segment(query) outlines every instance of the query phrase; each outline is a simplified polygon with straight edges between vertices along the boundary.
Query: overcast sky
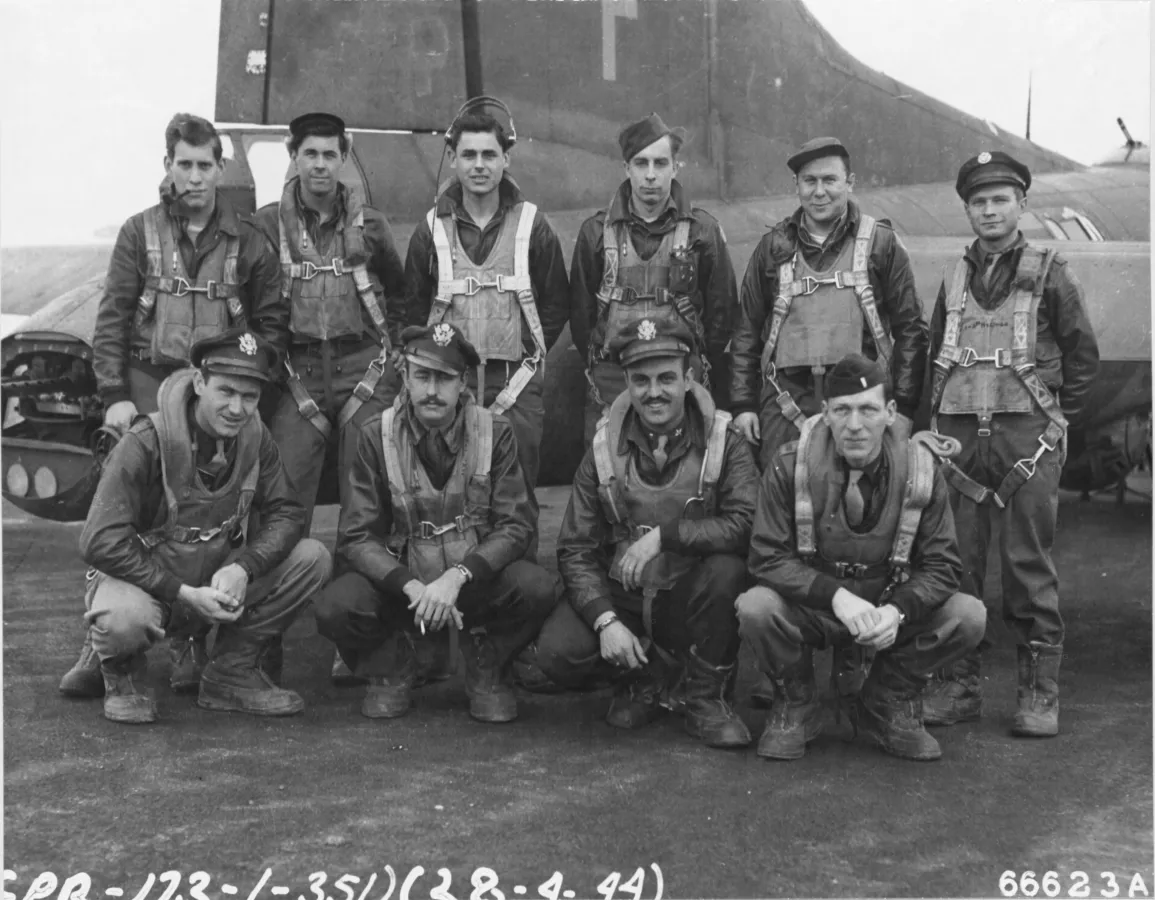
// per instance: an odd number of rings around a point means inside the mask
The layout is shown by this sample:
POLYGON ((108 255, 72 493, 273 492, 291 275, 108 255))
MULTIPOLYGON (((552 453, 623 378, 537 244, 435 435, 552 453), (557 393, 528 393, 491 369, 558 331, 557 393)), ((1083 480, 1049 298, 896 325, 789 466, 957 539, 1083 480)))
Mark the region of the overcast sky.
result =
MULTIPOLYGON (((1 245, 86 242, 96 229, 114 226, 154 201, 164 150, 157 136, 176 109, 213 116, 220 0, 0 0, 0 241, 1 245)), ((1087 164, 1123 142, 1113 120, 1122 115, 1136 138, 1150 140, 1150 3, 1085 0, 807 0, 807 5, 834 37, 860 60, 943 101, 1021 135, 1024 131, 1028 74, 1033 71, 1032 139, 1087 164)))

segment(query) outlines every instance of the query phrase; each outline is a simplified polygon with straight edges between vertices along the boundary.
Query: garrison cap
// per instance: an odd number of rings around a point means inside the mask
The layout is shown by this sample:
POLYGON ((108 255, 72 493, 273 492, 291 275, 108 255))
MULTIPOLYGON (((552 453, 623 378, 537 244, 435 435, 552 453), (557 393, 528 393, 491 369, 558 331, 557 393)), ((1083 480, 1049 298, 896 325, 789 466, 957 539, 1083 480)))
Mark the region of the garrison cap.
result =
POLYGON ((956 191, 965 202, 977 187, 993 184, 1009 184, 1019 187, 1025 192, 1029 189, 1032 179, 1028 167, 1002 151, 984 151, 968 160, 960 167, 956 183, 956 191))
POLYGON ((828 401, 837 397, 857 394, 887 382, 887 374, 881 364, 855 352, 846 356, 835 365, 826 376, 824 384, 824 393, 828 401))
POLYGON ((787 165, 796 176, 804 164, 813 160, 829 156, 840 156, 845 160, 849 169, 850 154, 840 140, 834 137, 818 137, 805 142, 787 161, 787 165))
POLYGON ((267 340, 243 327, 237 327, 198 342, 190 349, 190 360, 193 366, 202 368, 212 374, 240 376, 264 382, 270 381, 271 374, 278 361, 278 352, 267 340))
POLYGON ((624 368, 646 359, 680 356, 691 354, 694 341, 692 333, 684 321, 656 320, 646 318, 635 322, 621 329, 610 341, 610 355, 624 368))
POLYGON ((344 121, 338 116, 323 112, 309 112, 301 115, 293 119, 289 125, 291 135, 295 138, 301 139, 309 134, 334 135, 341 135, 345 133, 346 127, 344 121))
POLYGON ((641 150, 665 136, 672 135, 672 149, 676 151, 685 140, 685 131, 681 127, 670 129, 656 112, 623 128, 618 138, 624 161, 628 162, 641 150))
POLYGON ((410 326, 403 330, 400 337, 406 359, 417 365, 455 375, 461 375, 468 369, 480 365, 481 360, 476 350, 456 326, 446 323, 440 323, 430 326, 410 326))

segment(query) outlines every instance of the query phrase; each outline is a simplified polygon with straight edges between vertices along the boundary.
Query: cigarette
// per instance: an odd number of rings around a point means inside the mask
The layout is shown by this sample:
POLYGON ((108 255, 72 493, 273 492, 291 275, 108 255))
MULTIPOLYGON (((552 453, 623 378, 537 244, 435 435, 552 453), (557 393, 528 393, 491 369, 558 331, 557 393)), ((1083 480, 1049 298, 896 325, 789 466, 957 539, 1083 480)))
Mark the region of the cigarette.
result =
POLYGON ((426 633, 425 625, 423 619, 419 620, 419 624, 421 633, 424 636, 426 633))

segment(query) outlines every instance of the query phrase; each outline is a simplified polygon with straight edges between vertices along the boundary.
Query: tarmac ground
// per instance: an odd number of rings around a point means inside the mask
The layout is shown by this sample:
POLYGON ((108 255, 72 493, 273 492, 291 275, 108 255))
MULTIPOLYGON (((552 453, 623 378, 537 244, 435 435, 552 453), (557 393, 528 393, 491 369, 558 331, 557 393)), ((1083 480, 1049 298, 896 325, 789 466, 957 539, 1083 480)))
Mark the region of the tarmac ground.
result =
MULTIPOLYGON (((936 731, 945 755, 936 764, 903 762, 861 743, 823 736, 796 763, 766 763, 753 753, 710 750, 684 734, 676 716, 629 734, 603 724, 609 694, 521 695, 518 721, 491 727, 470 720, 459 674, 417 691, 414 710, 399 720, 371 721, 359 716, 360 688, 335 688, 328 678, 331 651, 307 613, 287 634, 285 683, 307 700, 305 715, 279 721, 208 712, 168 690, 169 660, 159 647, 149 657, 162 720, 151 727, 125 727, 102 719, 100 702, 63 699, 56 686, 81 646, 83 564, 75 550, 79 527, 34 520, 4 505, 3 539, 4 900, 77 897, 65 878, 83 872, 92 880, 88 896, 162 900, 288 897, 292 900, 391 900, 392 896, 499 900, 517 897, 594 897, 1001 896, 1000 879, 1010 870, 1017 894, 1141 897, 1155 891, 1152 824, 1152 557, 1150 500, 1063 496, 1057 552, 1067 630, 1060 736, 1037 742, 1008 735, 1015 704, 1014 639, 996 615, 990 628, 996 645, 984 663, 985 708, 981 721, 936 731)), ((542 560, 553 565, 554 539, 567 497, 565 489, 542 489, 542 560)), ((755 671, 743 653, 737 708, 757 737, 766 714, 747 703, 755 671)), ((337 510, 320 510, 314 534, 332 546, 337 510)))

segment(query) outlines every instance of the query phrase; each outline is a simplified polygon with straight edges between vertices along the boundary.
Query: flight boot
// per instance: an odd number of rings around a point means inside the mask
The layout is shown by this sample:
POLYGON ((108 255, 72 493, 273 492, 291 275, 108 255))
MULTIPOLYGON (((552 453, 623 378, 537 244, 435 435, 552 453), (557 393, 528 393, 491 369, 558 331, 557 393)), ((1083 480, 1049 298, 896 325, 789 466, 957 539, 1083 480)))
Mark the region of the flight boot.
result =
POLYGON ((651 647, 648 653, 648 662, 639 669, 629 671, 616 682, 611 703, 606 715, 606 723, 617 728, 636 729, 656 720, 662 713, 662 700, 667 691, 668 677, 667 668, 655 648, 651 647))
POLYGON ((823 732, 823 717, 814 674, 812 652, 809 647, 803 647, 802 659, 795 665, 770 680, 774 690, 773 702, 757 747, 757 755, 766 759, 793 760, 801 758, 805 754, 806 746, 823 732))
POLYGON ((691 647, 684 680, 684 727, 687 733, 702 740, 707 746, 722 748, 746 747, 753 738, 744 722, 735 712, 726 699, 727 685, 737 665, 714 666, 699 658, 695 647, 691 647))
POLYGON ((358 661, 358 670, 364 666, 373 673, 367 677, 368 685, 361 709, 362 715, 369 718, 395 718, 404 715, 411 707, 411 691, 417 685, 418 667, 412 636, 398 630, 379 647, 358 661))
POLYGON ((346 687, 366 684, 366 679, 355 674, 344 661, 339 653, 334 649, 330 675, 332 684, 338 687, 346 687))
POLYGON ((938 672, 930 683, 923 699, 923 722, 929 726, 947 726, 967 721, 977 720, 981 717, 982 703, 981 678, 981 657, 975 649, 949 667, 938 672))
POLYGON ((514 691, 511 666, 513 652, 508 646, 510 638, 502 639, 491 635, 483 628, 477 628, 462 636, 460 648, 465 667, 465 687, 470 703, 470 715, 477 720, 490 723, 502 723, 514 720, 517 716, 517 703, 514 691))
POLYGON ((150 689, 146 686, 147 670, 147 660, 144 651, 131 655, 107 659, 101 662, 100 669, 105 686, 104 692, 103 715, 109 720, 125 724, 147 724, 157 721, 157 708, 150 689))
POLYGON ((852 716, 857 733, 866 737, 886 752, 902 758, 920 761, 938 760, 942 754, 939 744, 925 729, 922 719, 922 696, 926 686, 926 679, 903 670, 885 655, 877 659, 864 685, 861 693, 854 701, 852 716))
POLYGON ((1018 646, 1018 706, 1011 733, 1018 736, 1037 737, 1049 737, 1058 734, 1059 698, 1058 678, 1063 649, 1061 645, 1050 645, 1032 641, 1028 646, 1018 646))
POLYGON ((515 684, 523 689, 532 693, 549 694, 563 693, 566 689, 551 679, 537 663, 537 647, 535 642, 527 646, 514 660, 512 665, 515 684))
POLYGON ((303 712, 305 701, 295 692, 279 688, 262 667, 262 660, 271 645, 272 638, 254 636, 231 625, 222 625, 219 630, 211 658, 202 675, 197 703, 201 708, 218 711, 233 711, 264 716, 286 716, 303 712))
POLYGON ((276 685, 280 685, 283 677, 284 653, 283 635, 277 635, 270 642, 261 659, 261 667, 265 673, 276 685))
POLYGON ((170 688, 174 694, 186 694, 198 691, 203 670, 208 661, 208 654, 206 646, 207 632, 180 638, 173 637, 168 643, 168 651, 172 664, 170 679, 170 688))
POLYGON ((102 673, 100 660, 93 647, 90 629, 86 628, 84 641, 78 660, 68 672, 61 679, 58 689, 60 693, 66 696, 80 698, 99 698, 105 696, 105 680, 102 673))

